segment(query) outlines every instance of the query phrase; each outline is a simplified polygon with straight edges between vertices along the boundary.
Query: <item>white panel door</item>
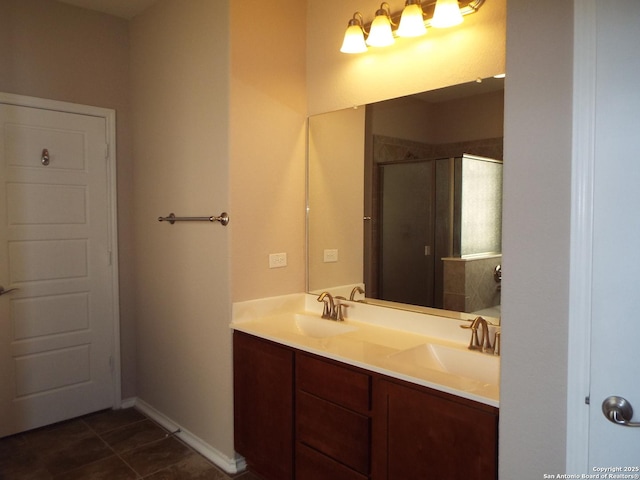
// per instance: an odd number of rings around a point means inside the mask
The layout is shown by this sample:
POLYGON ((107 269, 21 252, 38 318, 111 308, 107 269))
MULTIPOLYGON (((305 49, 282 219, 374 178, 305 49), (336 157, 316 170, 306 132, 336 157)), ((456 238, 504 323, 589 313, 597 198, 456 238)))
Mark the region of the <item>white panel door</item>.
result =
POLYGON ((640 168, 637 150, 640 127, 640 91, 638 87, 638 75, 640 71, 640 11, 637 0, 596 1, 596 101, 593 239, 593 262, 589 455, 589 473, 605 478, 640 478, 640 428, 621 426, 609 421, 602 412, 602 402, 611 395, 626 398, 636 410, 631 421, 640 423, 640 168), (604 473, 598 469, 612 468, 604 473))
POLYGON ((110 241, 105 118, 20 106, 0 104, 0 283, 5 290, 16 289, 0 296, 0 437, 109 407, 114 403, 114 378, 111 365, 114 348, 114 322, 110 241))

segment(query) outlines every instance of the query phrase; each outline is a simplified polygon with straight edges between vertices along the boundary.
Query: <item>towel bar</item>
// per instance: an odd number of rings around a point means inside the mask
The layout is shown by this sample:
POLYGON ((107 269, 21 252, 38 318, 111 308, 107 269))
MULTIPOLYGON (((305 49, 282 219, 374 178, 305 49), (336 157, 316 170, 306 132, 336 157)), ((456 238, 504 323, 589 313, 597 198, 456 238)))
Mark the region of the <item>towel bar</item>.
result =
POLYGON ((157 217, 159 222, 166 221, 172 224, 179 221, 206 221, 213 222, 218 221, 224 226, 228 225, 229 221, 229 217, 226 212, 222 212, 219 216, 197 217, 177 217, 174 213, 170 213, 168 217, 157 217))

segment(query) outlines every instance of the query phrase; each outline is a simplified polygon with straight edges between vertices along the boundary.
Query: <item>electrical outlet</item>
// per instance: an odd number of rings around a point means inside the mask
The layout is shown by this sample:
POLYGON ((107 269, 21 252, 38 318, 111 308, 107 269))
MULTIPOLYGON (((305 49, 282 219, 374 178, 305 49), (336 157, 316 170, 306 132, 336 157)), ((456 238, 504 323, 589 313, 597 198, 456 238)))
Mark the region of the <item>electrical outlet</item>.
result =
POLYGON ((285 253, 276 253, 274 254, 270 254, 269 257, 269 268, 277 268, 286 267, 287 265, 287 254, 285 253))
POLYGON ((324 252, 324 262, 326 263, 330 263, 337 262, 338 260, 338 250, 336 249, 325 249, 324 252))

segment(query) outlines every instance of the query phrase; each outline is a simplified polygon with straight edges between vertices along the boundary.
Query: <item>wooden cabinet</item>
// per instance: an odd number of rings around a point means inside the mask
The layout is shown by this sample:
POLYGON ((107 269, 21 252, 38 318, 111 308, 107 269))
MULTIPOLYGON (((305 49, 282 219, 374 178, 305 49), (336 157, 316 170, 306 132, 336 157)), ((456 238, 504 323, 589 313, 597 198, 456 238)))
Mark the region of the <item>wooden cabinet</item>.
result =
POLYGON ((497 480, 497 455, 498 409, 492 407, 403 382, 380 379, 375 386, 375 419, 373 451, 373 477, 382 480, 403 480, 408 478, 464 480, 472 478, 476 480, 497 480))
POLYGON ((294 352, 289 348, 239 332, 234 332, 234 416, 235 450, 244 456, 251 469, 268 480, 288 480, 293 478, 293 429, 294 401, 293 382, 294 352))
POLYGON ((239 332, 234 332, 234 368, 235 450, 245 457, 250 468, 267 480, 368 480, 405 480, 409 478, 464 480, 497 480, 497 462, 498 409, 493 407, 381 375, 293 349, 239 332))

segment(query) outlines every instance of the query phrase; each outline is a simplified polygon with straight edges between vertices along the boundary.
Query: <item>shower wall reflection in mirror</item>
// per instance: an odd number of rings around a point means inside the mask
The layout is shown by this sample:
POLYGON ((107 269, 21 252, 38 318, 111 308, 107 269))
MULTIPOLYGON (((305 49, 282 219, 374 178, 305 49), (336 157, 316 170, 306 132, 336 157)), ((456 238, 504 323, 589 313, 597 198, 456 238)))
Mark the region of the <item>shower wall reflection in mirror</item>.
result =
POLYGON ((493 317, 500 317, 503 108, 503 80, 491 78, 419 94, 310 117, 309 121, 308 184, 308 292, 317 293, 325 290, 348 297, 356 286, 362 286, 366 294, 357 293, 355 299, 391 307, 416 309, 456 318, 463 312, 493 317))

